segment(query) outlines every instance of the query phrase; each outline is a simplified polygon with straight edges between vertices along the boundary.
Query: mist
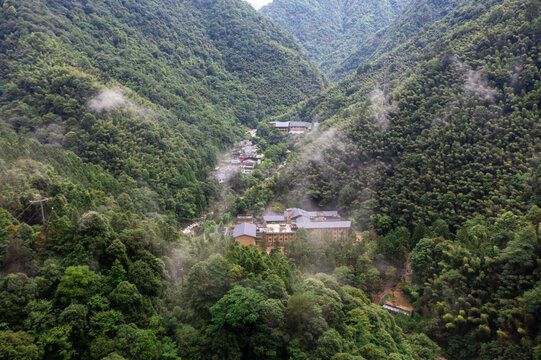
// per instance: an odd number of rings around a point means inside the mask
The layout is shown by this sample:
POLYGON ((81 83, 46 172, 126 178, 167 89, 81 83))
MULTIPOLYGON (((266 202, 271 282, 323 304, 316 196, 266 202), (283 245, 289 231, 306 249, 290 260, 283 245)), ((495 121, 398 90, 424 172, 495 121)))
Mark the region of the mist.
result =
POLYGON ((111 112, 115 110, 124 109, 136 113, 145 117, 151 117, 153 112, 129 100, 126 96, 126 91, 119 88, 112 88, 110 89, 104 89, 87 103, 87 108, 89 111, 94 113, 111 112))
POLYGON ((387 131, 390 125, 389 114, 398 108, 394 105, 390 104, 386 95, 380 88, 376 88, 371 92, 369 97, 370 103, 370 109, 373 116, 373 119, 381 131, 387 131))
POLYGON ((497 95, 497 91, 489 86, 486 74, 480 71, 475 71, 468 65, 463 62, 455 56, 452 59, 452 60, 456 67, 461 71, 465 73, 465 77, 464 90, 467 95, 479 98, 488 102, 494 102, 495 96, 497 95))

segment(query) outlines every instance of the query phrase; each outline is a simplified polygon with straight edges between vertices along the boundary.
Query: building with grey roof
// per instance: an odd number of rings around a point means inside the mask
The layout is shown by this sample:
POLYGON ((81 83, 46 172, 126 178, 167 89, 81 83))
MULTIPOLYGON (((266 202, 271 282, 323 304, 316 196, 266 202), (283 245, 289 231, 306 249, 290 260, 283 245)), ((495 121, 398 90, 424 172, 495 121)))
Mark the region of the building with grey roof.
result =
POLYGON ((281 132, 286 133, 301 134, 311 129, 312 127, 312 123, 306 122, 297 122, 293 121, 289 122, 284 122, 272 121, 268 123, 273 126, 279 130, 281 132))
POLYGON ((258 231, 268 237, 267 240, 290 241, 298 228, 304 228, 309 232, 317 230, 329 231, 335 239, 348 237, 351 226, 351 221, 342 220, 337 211, 308 211, 298 208, 289 208, 285 210, 283 215, 267 215, 263 217, 264 225, 258 231))
POLYGON ((281 215, 267 215, 262 217, 265 223, 274 223, 285 222, 286 219, 285 216, 281 215))
POLYGON ((242 236, 247 236, 255 238, 256 237, 257 229, 256 225, 252 223, 241 223, 234 226, 233 237, 236 238, 242 236))
POLYGON ((304 222, 297 222, 297 227, 302 227, 308 230, 311 229, 332 229, 345 228, 349 229, 351 226, 351 221, 306 221, 304 222))

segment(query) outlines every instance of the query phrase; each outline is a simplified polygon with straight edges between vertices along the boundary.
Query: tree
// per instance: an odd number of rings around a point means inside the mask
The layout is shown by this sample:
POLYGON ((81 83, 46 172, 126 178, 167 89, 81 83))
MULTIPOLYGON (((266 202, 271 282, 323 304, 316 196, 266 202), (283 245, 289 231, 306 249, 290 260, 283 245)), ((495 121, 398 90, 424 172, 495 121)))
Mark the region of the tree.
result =
POLYGON ((25 307, 30 301, 35 300, 38 293, 37 284, 35 280, 22 273, 18 273, 14 274, 9 274, 3 278, 0 278, 0 307, 3 311, 0 311, 0 320, 4 323, 11 324, 15 326, 20 326, 26 316, 25 307))
POLYGON ((322 359, 326 359, 330 360, 335 354, 342 352, 344 345, 344 341, 338 332, 334 329, 329 329, 318 338, 317 343, 317 347, 315 353, 318 357, 322 359))
POLYGON ((415 360, 437 360, 440 352, 439 346, 426 335, 422 333, 418 334, 412 334, 408 339, 408 343, 409 343, 415 360))
POLYGON ((425 238, 419 241, 413 250, 410 255, 410 264, 414 274, 416 282, 422 283, 428 274, 429 269, 432 264, 432 252, 435 246, 434 240, 427 238, 425 238))
POLYGON ((111 302, 118 308, 122 310, 124 314, 128 315, 132 315, 136 314, 141 310, 142 296, 135 285, 127 281, 121 281, 113 291, 110 295, 111 302))
POLYGON ((9 235, 8 226, 12 224, 11 216, 9 215, 8 211, 2 208, 0 208, 0 250, 2 250, 6 246, 9 239, 9 235))
POLYGON ((363 357, 364 358, 368 360, 383 360, 387 358, 386 352, 376 345, 371 343, 366 345, 361 348, 359 352, 363 357))
POLYGON ((101 277, 92 271, 85 265, 81 266, 71 266, 66 269, 64 274, 61 279, 56 292, 57 296, 61 302, 69 304, 70 303, 85 303, 87 299, 99 291, 101 281, 101 277))
POLYGON ((212 317, 213 329, 217 330, 227 325, 234 329, 238 328, 245 329, 251 324, 253 324, 258 320, 259 316, 260 303, 265 300, 265 296, 252 289, 247 289, 244 287, 237 285, 219 300, 210 310, 212 317))
POLYGON ((132 283, 136 285, 140 292, 145 295, 153 296, 157 295, 161 293, 162 286, 162 282, 159 274, 156 274, 150 266, 145 262, 141 260, 138 260, 130 266, 128 274, 128 278, 132 283))
POLYGON ((380 252, 387 256, 395 258, 402 261, 405 260, 406 255, 409 248, 410 242, 410 234, 406 227, 398 227, 387 234, 378 244, 378 248, 380 252))
POLYGON ((187 302, 197 318, 203 318, 210 317, 209 309, 213 305, 229 290, 229 284, 230 280, 229 275, 231 264, 222 256, 218 254, 213 256, 207 261, 201 261, 192 266, 188 275, 185 288, 184 295, 187 302))
POLYGON ((41 359, 43 355, 43 350, 35 344, 31 335, 23 331, 19 331, 15 332, 10 330, 0 331, 0 359, 5 360, 34 360, 41 359))
POLYGON ((527 311, 535 315, 539 318, 541 318, 541 285, 538 285, 532 289, 525 292, 523 296, 523 301, 525 305, 527 311))
POLYGON ((451 239, 451 235, 448 224, 442 219, 439 219, 434 222, 430 228, 430 231, 436 236, 449 240, 451 239))
POLYGON ((149 330, 138 329, 135 325, 131 324, 129 325, 120 325, 117 331, 117 335, 115 339, 116 347, 121 354, 125 354, 128 358, 136 360, 157 360, 161 358, 161 345, 153 331, 149 330))
POLYGON ((312 313, 312 309, 314 302, 307 294, 301 293, 297 293, 292 295, 289 299, 286 310, 288 324, 291 330, 295 333, 301 333, 304 328, 305 328, 312 313))

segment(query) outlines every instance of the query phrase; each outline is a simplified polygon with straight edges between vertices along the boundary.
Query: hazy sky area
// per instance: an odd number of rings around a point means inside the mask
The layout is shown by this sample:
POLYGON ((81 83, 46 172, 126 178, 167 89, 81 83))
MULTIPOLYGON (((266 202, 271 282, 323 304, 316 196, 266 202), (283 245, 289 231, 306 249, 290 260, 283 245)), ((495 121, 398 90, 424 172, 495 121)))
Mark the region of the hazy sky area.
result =
POLYGON ((254 8, 259 9, 263 6, 271 2, 273 0, 247 0, 254 8))

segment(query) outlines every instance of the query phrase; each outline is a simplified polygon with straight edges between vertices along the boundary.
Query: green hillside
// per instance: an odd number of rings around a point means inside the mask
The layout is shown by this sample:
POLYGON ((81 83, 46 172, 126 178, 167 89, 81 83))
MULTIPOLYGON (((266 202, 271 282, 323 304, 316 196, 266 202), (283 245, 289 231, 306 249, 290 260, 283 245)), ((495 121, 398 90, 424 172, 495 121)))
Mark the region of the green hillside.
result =
MULTIPOLYGON (((337 358, 350 359, 349 353, 419 360, 419 353, 437 354, 440 348, 424 335, 405 336, 391 315, 369 302, 363 292, 326 274, 312 275, 301 273, 292 262, 278 252, 270 256, 258 250, 240 248, 232 238, 217 234, 215 221, 207 220, 199 238, 179 233, 180 221, 199 216, 217 194, 217 183, 208 177, 217 153, 259 120, 322 90, 322 79, 291 39, 247 5, 236 1, 108 1, 99 3, 58 1, 3 1, 1 10, 0 37, 0 262, 0 359, 162 359, 337 358), (44 199, 43 208, 33 201, 44 199)), ((352 263, 363 248, 351 241, 352 255, 340 261, 352 263)))
POLYGON ((367 38, 393 21, 404 9, 410 0, 389 0, 383 1, 363 0, 359 1, 343 0, 275 0, 262 8, 261 12, 270 18, 295 37, 324 73, 333 74, 339 64, 350 56, 367 38))
MULTIPOLYGON (((431 0, 412 0, 398 17, 387 26, 367 37, 363 38, 361 43, 352 51, 348 57, 335 67, 329 76, 334 79, 339 79, 354 72, 360 66, 368 65, 393 49, 401 45, 409 40, 420 32, 428 28, 434 23, 439 21, 455 9, 462 7, 471 3, 478 4, 469 0, 453 0, 449 1, 431 0)), ((466 16, 475 16, 475 12, 468 12, 466 16)), ((452 28, 448 28, 444 31, 452 31, 452 28)))
POLYGON ((424 317, 413 329, 425 329, 444 349, 451 359, 536 358, 539 350, 539 328, 534 322, 539 310, 534 299, 539 294, 539 208, 541 204, 540 164, 539 157, 541 133, 539 108, 541 104, 539 51, 541 30, 539 1, 510 0, 468 4, 461 6, 380 56, 375 62, 359 67, 356 73, 322 94, 299 105, 277 120, 319 121, 318 130, 298 143, 289 168, 275 178, 272 187, 289 206, 313 204, 322 208, 337 207, 350 215, 362 229, 370 229, 379 253, 400 263, 410 257, 415 283, 407 290, 418 309, 422 309, 424 317))
MULTIPOLYGON (((349 76, 325 91, 321 76, 293 39, 241 0, 107 0, 100 2, 56 0, 0 0, 0 325, 0 359, 195 360, 293 359, 314 360, 540 359, 541 353, 541 161, 541 69, 541 1, 533 0, 412 1, 405 14, 366 42, 350 59, 349 76), (338 211, 354 223, 346 239, 299 228, 289 242, 243 246, 224 231, 238 214, 260 215, 268 207, 275 209, 291 206, 338 211), (218 155, 253 127, 257 127, 256 143, 265 157, 250 175, 237 173, 223 186, 211 177, 218 155), (284 134, 266 124, 270 120, 314 122, 314 128, 305 135, 284 134), (381 306, 387 300, 415 308, 412 316, 392 315, 381 306), (201 224, 196 236, 180 231, 189 221, 201 224)), ((375 25, 359 14, 348 21, 375 25)), ((352 12, 361 2, 346 2, 352 12)))
POLYGON ((521 207, 538 202, 536 178, 539 125, 537 119, 539 67, 536 53, 538 44, 536 16, 526 12, 531 6, 522 2, 506 2, 504 7, 493 6, 488 11, 483 4, 461 8, 430 28, 389 53, 390 62, 386 64, 384 59, 360 68, 357 73, 318 97, 300 105, 279 119, 326 120, 319 126, 324 140, 315 139, 318 157, 315 161, 310 158, 310 150, 303 150, 299 163, 291 165, 299 175, 290 181, 298 181, 295 198, 306 195, 320 205, 335 203, 351 213, 364 228, 371 221, 382 234, 391 226, 413 224, 419 219, 429 222, 443 216, 453 227, 461 225, 471 214, 496 215, 501 209, 521 207), (510 17, 509 7, 521 9, 516 16, 510 17), (322 149, 321 145, 329 142, 327 136, 333 136, 332 144, 322 149), (487 40, 487 28, 489 37, 503 39, 494 43, 487 40), (505 39, 513 39, 514 46, 508 46, 505 39), (336 130, 324 131, 331 125, 336 125, 336 130), (445 30, 452 27, 458 28, 453 33, 445 30), (476 9, 478 18, 470 20, 476 9))
POLYGON ((86 163, 93 163, 118 179, 155 194, 158 203, 150 207, 184 218, 195 217, 206 208, 207 198, 212 195, 212 183, 202 183, 213 166, 215 154, 242 132, 241 125, 254 126, 260 119, 321 90, 322 81, 317 71, 299 51, 292 39, 242 1, 134 2, 109 1, 97 3, 73 1, 4 1, 0 29, 1 64, 0 97, 1 119, 21 137, 38 139, 41 143, 73 151, 86 163))

